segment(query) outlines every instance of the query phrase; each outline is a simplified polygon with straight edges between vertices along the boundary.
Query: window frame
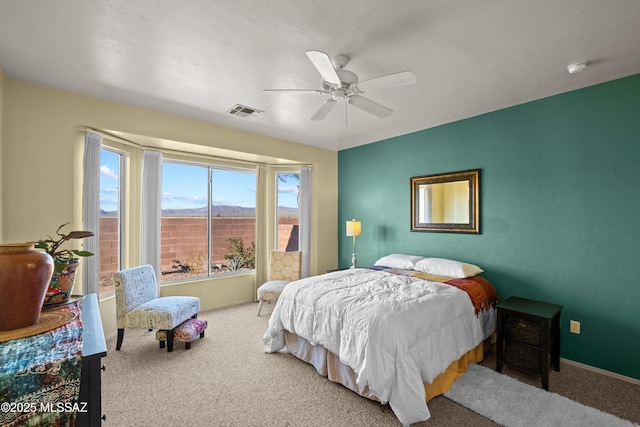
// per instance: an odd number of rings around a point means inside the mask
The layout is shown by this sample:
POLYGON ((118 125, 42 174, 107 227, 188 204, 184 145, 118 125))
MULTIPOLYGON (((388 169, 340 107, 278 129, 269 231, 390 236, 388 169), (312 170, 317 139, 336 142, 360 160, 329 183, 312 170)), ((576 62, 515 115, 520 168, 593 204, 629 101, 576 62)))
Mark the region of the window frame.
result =
MULTIPOLYGON (((127 180, 126 166, 130 153, 122 149, 116 147, 108 139, 103 139, 100 150, 102 155, 102 150, 110 152, 118 156, 118 212, 117 216, 118 238, 117 261, 117 270, 122 270, 124 265, 125 257, 126 225, 126 214, 127 210, 126 206, 127 196, 126 198, 127 180)), ((99 297, 101 300, 115 295, 115 289, 107 292, 99 292, 99 297)), ((99 275, 102 275, 102 264, 99 267, 99 275)))
MULTIPOLYGON (((275 183, 275 217, 274 240, 274 250, 279 250, 279 218, 280 198, 279 183, 280 185, 279 175, 298 175, 298 192, 297 196, 298 210, 298 224, 300 227, 300 212, 301 208, 300 203, 300 191, 301 169, 283 169, 281 170, 276 170, 274 175, 275 183)), ((299 241, 300 243, 300 229, 298 229, 298 250, 300 250, 299 241)))
MULTIPOLYGON (((226 164, 221 162, 209 161, 200 161, 180 159, 171 157, 164 157, 162 163, 164 168, 165 163, 175 164, 193 167, 199 167, 206 168, 208 173, 207 184, 207 195, 208 199, 207 208, 207 252, 206 275, 190 276, 183 278, 168 280, 163 280, 160 277, 160 286, 202 280, 207 280, 243 274, 252 274, 256 272, 256 267, 248 269, 218 273, 214 273, 214 266, 211 259, 214 251, 214 242, 212 236, 212 224, 213 214, 212 209, 213 193, 213 171, 216 170, 249 174, 253 174, 256 190, 256 195, 255 204, 257 204, 257 171, 256 167, 244 167, 226 164)), ((254 220, 257 225, 257 205, 254 220)), ((162 235, 159 238, 162 247, 162 235)), ((161 211, 160 217, 163 218, 161 211)))

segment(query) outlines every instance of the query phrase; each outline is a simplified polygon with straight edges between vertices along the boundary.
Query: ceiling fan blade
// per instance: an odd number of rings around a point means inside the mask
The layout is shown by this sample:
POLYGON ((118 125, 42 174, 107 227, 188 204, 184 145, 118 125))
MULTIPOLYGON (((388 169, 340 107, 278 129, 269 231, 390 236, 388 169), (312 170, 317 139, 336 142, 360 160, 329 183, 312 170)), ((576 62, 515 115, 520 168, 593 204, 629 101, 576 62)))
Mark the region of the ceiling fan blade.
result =
POLYGON ((316 121, 324 119, 326 116, 333 108, 337 103, 337 101, 333 99, 329 98, 331 99, 326 100, 311 118, 311 120, 316 121))
POLYGON ((367 92, 371 90, 395 87, 414 84, 417 80, 417 76, 411 71, 403 71, 400 72, 366 80, 360 81, 357 85, 358 90, 362 92, 367 92))
POLYGON ((305 53, 321 76, 323 80, 334 85, 343 85, 333 65, 329 56, 325 53, 318 51, 310 50, 305 53))
POLYGON ((380 118, 385 118, 390 116, 394 111, 377 103, 367 98, 358 95, 350 97, 348 103, 380 118))
POLYGON ((312 94, 327 94, 327 92, 322 90, 310 89, 264 89, 263 92, 270 92, 291 93, 312 94))

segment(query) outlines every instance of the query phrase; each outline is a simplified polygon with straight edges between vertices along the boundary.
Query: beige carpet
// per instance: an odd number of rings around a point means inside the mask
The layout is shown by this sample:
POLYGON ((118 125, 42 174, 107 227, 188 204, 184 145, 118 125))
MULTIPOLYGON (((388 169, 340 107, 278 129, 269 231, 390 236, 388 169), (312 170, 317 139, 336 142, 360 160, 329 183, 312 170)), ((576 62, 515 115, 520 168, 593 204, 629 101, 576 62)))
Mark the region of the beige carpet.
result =
MULTIPOLYGON (((262 339, 272 306, 267 306, 262 317, 256 317, 257 303, 250 303, 201 313, 198 317, 209 321, 205 339, 194 341, 190 350, 184 350, 184 343, 176 343, 173 353, 159 349, 153 332, 142 330, 126 330, 122 350, 115 352, 115 338, 108 341, 108 356, 103 360, 106 367, 103 377, 103 411, 110 426, 318 426, 400 426, 398 420, 388 407, 363 398, 317 374, 314 368, 286 353, 264 354, 262 339)), ((640 424, 640 386, 563 363, 560 373, 552 372, 549 390, 640 424)), ((428 404, 432 419, 414 425, 428 427, 453 426, 497 426, 493 422, 443 397, 437 397, 428 404)), ((504 372, 539 387, 539 378, 506 368, 504 372)), ((482 364, 493 368, 496 362, 490 353, 482 364)))

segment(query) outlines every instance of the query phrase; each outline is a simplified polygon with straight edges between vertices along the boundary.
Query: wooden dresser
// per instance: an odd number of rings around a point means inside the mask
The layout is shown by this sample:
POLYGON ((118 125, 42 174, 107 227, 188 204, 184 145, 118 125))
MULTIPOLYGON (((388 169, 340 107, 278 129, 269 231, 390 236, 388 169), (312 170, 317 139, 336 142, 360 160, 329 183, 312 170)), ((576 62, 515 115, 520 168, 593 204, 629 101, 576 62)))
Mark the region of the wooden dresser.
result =
POLYGON ((98 299, 96 294, 91 294, 84 297, 79 303, 83 325, 83 353, 79 402, 87 402, 87 412, 77 414, 76 423, 77 427, 99 427, 103 418, 101 403, 101 375, 104 368, 102 364, 102 358, 106 356, 106 345, 100 315, 98 299))
POLYGON ((18 332, 24 335, 3 340, 0 344, 0 394, 2 405, 0 409, 0 425, 72 425, 86 427, 100 427, 102 419, 101 394, 102 359, 106 354, 106 345, 101 320, 97 294, 93 294, 78 298, 73 298, 71 302, 62 306, 48 307, 43 311, 49 320, 43 321, 42 333, 40 329, 18 332), (46 330, 47 321, 54 325, 46 330))

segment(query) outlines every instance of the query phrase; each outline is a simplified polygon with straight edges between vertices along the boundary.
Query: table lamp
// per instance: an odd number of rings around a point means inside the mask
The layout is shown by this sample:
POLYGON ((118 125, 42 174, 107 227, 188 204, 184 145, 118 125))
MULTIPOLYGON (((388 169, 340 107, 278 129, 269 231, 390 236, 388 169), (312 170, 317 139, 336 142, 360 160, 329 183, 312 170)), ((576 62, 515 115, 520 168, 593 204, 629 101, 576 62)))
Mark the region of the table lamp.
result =
POLYGON ((361 233, 361 222, 354 219, 350 221, 346 221, 346 236, 352 236, 353 238, 352 264, 351 269, 355 269, 357 260, 356 253, 356 236, 359 236, 361 233))

